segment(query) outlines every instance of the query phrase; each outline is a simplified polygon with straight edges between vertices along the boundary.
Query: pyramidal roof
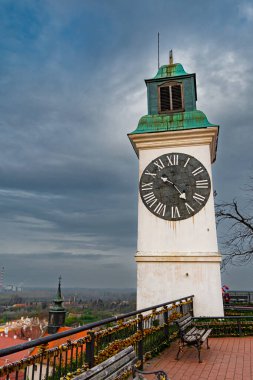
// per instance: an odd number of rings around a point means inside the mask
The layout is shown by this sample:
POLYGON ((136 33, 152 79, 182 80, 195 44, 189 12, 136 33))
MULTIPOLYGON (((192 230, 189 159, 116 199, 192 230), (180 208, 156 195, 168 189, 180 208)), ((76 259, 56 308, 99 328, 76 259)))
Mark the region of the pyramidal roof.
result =
POLYGON ((130 134, 139 134, 151 132, 160 132, 180 130, 195 129, 211 127, 216 126, 216 125, 210 123, 205 115, 202 111, 196 110, 195 111, 176 113, 169 115, 146 115, 141 118, 135 131, 130 134))
POLYGON ((181 76, 189 74, 187 73, 186 73, 182 65, 183 64, 177 63, 173 64, 172 62, 172 64, 164 65, 159 68, 157 73, 155 77, 153 78, 156 79, 163 78, 181 76))

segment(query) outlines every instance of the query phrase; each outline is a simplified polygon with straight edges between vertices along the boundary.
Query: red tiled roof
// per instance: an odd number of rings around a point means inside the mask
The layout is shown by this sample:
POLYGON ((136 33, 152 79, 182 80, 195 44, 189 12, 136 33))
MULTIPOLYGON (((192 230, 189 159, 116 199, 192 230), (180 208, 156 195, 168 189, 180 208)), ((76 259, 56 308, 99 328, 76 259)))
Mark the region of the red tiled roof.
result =
MULTIPOLYGON (((0 358, 0 366, 2 366, 9 363, 20 360, 29 355, 29 351, 28 350, 24 350, 10 355, 5 356, 0 358)), ((0 349, 2 349, 13 346, 17 346, 16 345, 25 343, 26 340, 19 339, 15 339, 12 337, 0 336, 0 349)))
MULTIPOLYGON (((74 341, 85 337, 87 335, 87 331, 83 331, 83 332, 76 333, 72 335, 58 339, 48 343, 46 349, 50 349, 61 345, 67 343, 68 340, 74 341)), ((58 333, 66 331, 71 330, 73 329, 71 327, 63 326, 65 327, 61 327, 57 330, 57 334, 58 333)), ((35 347, 30 353, 30 355, 34 355, 38 353, 39 353, 40 348, 39 347, 35 347)), ((46 333, 42 336, 45 337, 51 335, 51 334, 46 333)))

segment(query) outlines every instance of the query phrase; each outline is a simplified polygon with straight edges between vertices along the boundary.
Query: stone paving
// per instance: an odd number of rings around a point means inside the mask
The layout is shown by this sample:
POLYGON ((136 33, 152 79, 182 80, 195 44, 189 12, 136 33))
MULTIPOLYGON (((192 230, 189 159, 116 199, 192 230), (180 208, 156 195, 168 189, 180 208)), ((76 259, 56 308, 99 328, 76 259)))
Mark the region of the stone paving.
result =
MULTIPOLYGON (((206 350, 206 343, 204 343, 201 353, 203 363, 199 363, 196 349, 186 347, 180 357, 179 361, 175 360, 178 346, 178 342, 175 342, 161 354, 157 357, 151 360, 145 366, 145 370, 154 370, 163 369, 168 375, 170 380, 202 380, 206 379, 211 380, 253 380, 253 337, 230 337, 226 338, 209 338, 210 349, 206 350)), ((155 379, 151 376, 145 376, 146 380, 155 379)))

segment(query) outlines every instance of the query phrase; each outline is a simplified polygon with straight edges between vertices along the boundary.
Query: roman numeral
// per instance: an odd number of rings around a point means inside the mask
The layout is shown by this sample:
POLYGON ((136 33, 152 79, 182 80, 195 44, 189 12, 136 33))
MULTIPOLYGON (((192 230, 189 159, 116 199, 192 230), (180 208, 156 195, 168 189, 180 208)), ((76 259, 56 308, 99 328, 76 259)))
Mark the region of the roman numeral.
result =
POLYGON ((185 161, 184 167, 186 167, 188 165, 190 158, 189 156, 186 162, 185 161))
POLYGON ((178 165, 178 155, 176 154, 174 155, 167 156, 168 162, 168 166, 171 166, 169 165, 173 166, 178 165))
POLYGON ((155 161, 154 164, 155 165, 158 167, 159 171, 165 167, 161 159, 158 159, 158 161, 155 161))
POLYGON ((204 179, 205 180, 197 180, 196 183, 196 188, 208 188, 208 180, 204 179))
POLYGON ((194 193, 193 198, 195 201, 201 205, 203 201, 204 202, 205 201, 205 197, 201 195, 197 194, 199 193, 194 193))
POLYGON ((155 173, 151 173, 151 172, 147 170, 144 174, 152 176, 153 179, 154 177, 155 179, 156 175, 155 173))
POLYGON ((188 214, 190 214, 194 212, 194 209, 187 203, 185 203, 185 204, 188 214))
POLYGON ((162 204, 164 203, 159 202, 158 205, 157 204, 154 210, 154 213, 155 211, 158 215, 162 214, 162 216, 165 216, 166 210, 166 205, 162 204))
POLYGON ((143 198, 145 201, 148 206, 149 204, 149 207, 152 207, 157 201, 157 200, 153 192, 152 192, 145 194, 143 197, 143 198))
POLYGON ((141 188, 144 192, 145 191, 149 190, 153 190, 153 182, 147 183, 143 183, 142 181, 141 188))
POLYGON ((193 171, 192 172, 193 175, 195 176, 199 174, 204 171, 202 167, 199 167, 193 171))
POLYGON ((180 214, 177 206, 174 207, 173 205, 171 208, 171 216, 173 219, 176 218, 180 218, 180 214))

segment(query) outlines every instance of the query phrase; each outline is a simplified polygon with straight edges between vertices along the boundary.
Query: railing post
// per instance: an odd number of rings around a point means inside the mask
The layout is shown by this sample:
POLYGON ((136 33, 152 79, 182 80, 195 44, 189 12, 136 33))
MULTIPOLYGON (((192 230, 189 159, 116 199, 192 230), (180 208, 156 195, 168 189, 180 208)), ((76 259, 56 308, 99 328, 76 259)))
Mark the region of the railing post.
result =
POLYGON ((168 307, 166 306, 164 306, 164 311, 163 315, 164 321, 164 335, 167 342, 169 339, 169 330, 168 315, 168 307))
POLYGON ((95 335, 93 331, 89 331, 88 333, 90 336, 90 340, 86 342, 86 361, 88 365, 89 368, 92 368, 94 365, 94 357, 95 339, 95 335))
POLYGON ((40 347, 40 353, 41 355, 39 367, 39 380, 43 379, 42 378, 43 361, 44 354, 48 346, 47 344, 42 344, 40 347))
POLYGON ((191 308, 189 312, 190 312, 191 316, 194 317, 194 313, 193 302, 193 297, 190 297, 191 303, 189 304, 190 308, 191 308))
POLYGON ((141 362, 141 368, 140 366, 141 371, 143 368, 143 361, 144 363, 143 356, 143 316, 144 315, 140 314, 138 316, 138 325, 137 323, 138 332, 142 333, 141 334, 141 338, 142 339, 138 340, 138 360, 142 361, 141 362))
POLYGON ((237 322, 238 324, 238 332, 241 337, 242 333, 241 322, 238 318, 237 322))

